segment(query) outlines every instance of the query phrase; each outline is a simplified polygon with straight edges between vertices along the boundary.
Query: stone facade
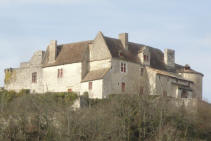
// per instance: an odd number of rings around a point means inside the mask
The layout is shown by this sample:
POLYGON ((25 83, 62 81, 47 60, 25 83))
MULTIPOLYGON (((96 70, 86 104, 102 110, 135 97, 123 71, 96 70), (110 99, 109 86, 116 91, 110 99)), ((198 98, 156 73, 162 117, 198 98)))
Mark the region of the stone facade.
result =
POLYGON ((74 91, 81 95, 85 92, 88 92, 90 98, 106 98, 110 94, 144 94, 170 96, 170 97, 191 99, 194 98, 202 99, 202 84, 203 74, 193 70, 188 66, 183 66, 175 63, 175 51, 171 49, 165 49, 163 53, 161 50, 140 44, 129 42, 127 33, 120 34, 118 39, 116 39, 104 36, 100 31, 94 40, 68 44, 58 45, 56 41, 51 41, 46 50, 47 51, 39 51, 35 53, 29 62, 21 63, 20 68, 12 69, 5 69, 5 89, 19 91, 23 89, 30 89, 32 93, 59 92, 74 91))

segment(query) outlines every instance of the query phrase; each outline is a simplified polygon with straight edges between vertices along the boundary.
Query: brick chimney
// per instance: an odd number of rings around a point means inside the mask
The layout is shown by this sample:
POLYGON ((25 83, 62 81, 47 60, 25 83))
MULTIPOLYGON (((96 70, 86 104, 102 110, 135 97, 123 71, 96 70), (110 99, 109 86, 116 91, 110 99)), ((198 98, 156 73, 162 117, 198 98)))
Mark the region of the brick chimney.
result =
POLYGON ((174 68, 175 66, 175 51, 171 49, 165 49, 164 52, 164 61, 165 65, 169 68, 174 68))
POLYGON ((119 34, 119 39, 120 39, 123 46, 125 50, 128 50, 128 33, 123 33, 119 34))
POLYGON ((50 43, 49 47, 48 45, 49 55, 49 63, 54 63, 56 59, 57 43, 57 41, 55 40, 51 40, 50 43))

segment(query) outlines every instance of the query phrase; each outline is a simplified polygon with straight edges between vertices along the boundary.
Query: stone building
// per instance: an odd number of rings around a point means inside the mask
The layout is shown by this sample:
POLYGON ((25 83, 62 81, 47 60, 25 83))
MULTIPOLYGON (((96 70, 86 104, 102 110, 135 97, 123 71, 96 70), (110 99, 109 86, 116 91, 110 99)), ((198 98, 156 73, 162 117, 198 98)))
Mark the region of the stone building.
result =
POLYGON ((119 34, 119 38, 116 39, 104 36, 100 31, 94 40, 58 45, 56 41, 51 41, 46 50, 35 52, 30 61, 26 62, 20 64, 20 68, 15 68, 5 69, 5 89, 19 91, 23 89, 30 89, 32 93, 61 92, 74 91, 81 95, 85 92, 88 92, 90 98, 105 98, 110 94, 141 94, 160 95, 181 98, 195 98, 202 99, 202 84, 203 74, 192 69, 188 65, 184 66, 175 63, 175 51, 170 49, 165 49, 164 51, 141 44, 129 42, 127 33, 119 34))

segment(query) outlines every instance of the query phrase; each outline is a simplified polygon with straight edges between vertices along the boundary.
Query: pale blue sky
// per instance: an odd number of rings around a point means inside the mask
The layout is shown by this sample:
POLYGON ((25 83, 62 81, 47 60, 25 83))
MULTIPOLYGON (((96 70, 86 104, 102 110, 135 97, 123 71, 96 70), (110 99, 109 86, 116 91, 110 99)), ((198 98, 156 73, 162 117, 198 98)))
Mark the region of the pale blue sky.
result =
POLYGON ((183 65, 188 63, 194 69, 204 73, 204 88, 203 99, 211 101, 211 28, 211 0, 130 0, 126 1, 122 0, 0 0, 0 81, 0 86, 3 86, 3 79, 4 75, 3 70, 8 67, 18 67, 20 62, 29 60, 35 50, 45 50, 50 40, 55 39, 60 43, 65 43, 93 39, 99 30, 107 36, 117 37, 120 32, 128 32, 130 41, 146 44, 160 49, 169 48, 175 49, 176 53, 176 62, 183 65))

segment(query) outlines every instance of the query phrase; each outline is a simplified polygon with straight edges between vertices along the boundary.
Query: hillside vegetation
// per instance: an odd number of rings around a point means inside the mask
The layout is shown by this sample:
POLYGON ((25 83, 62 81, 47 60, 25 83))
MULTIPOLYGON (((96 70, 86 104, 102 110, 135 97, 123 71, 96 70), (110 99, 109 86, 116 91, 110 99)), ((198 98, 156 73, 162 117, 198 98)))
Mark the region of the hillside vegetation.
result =
POLYGON ((41 95, 31 95, 26 90, 19 93, 2 91, 4 92, 0 92, 0 141, 211 141, 211 105, 205 102, 198 102, 198 109, 190 110, 193 112, 188 112, 188 109, 183 106, 178 107, 173 104, 171 98, 146 96, 130 95, 112 95, 110 98, 102 100, 91 100, 86 97, 82 97, 86 101, 84 107, 75 111, 71 107, 73 103, 77 98, 76 93, 49 93, 41 95))

